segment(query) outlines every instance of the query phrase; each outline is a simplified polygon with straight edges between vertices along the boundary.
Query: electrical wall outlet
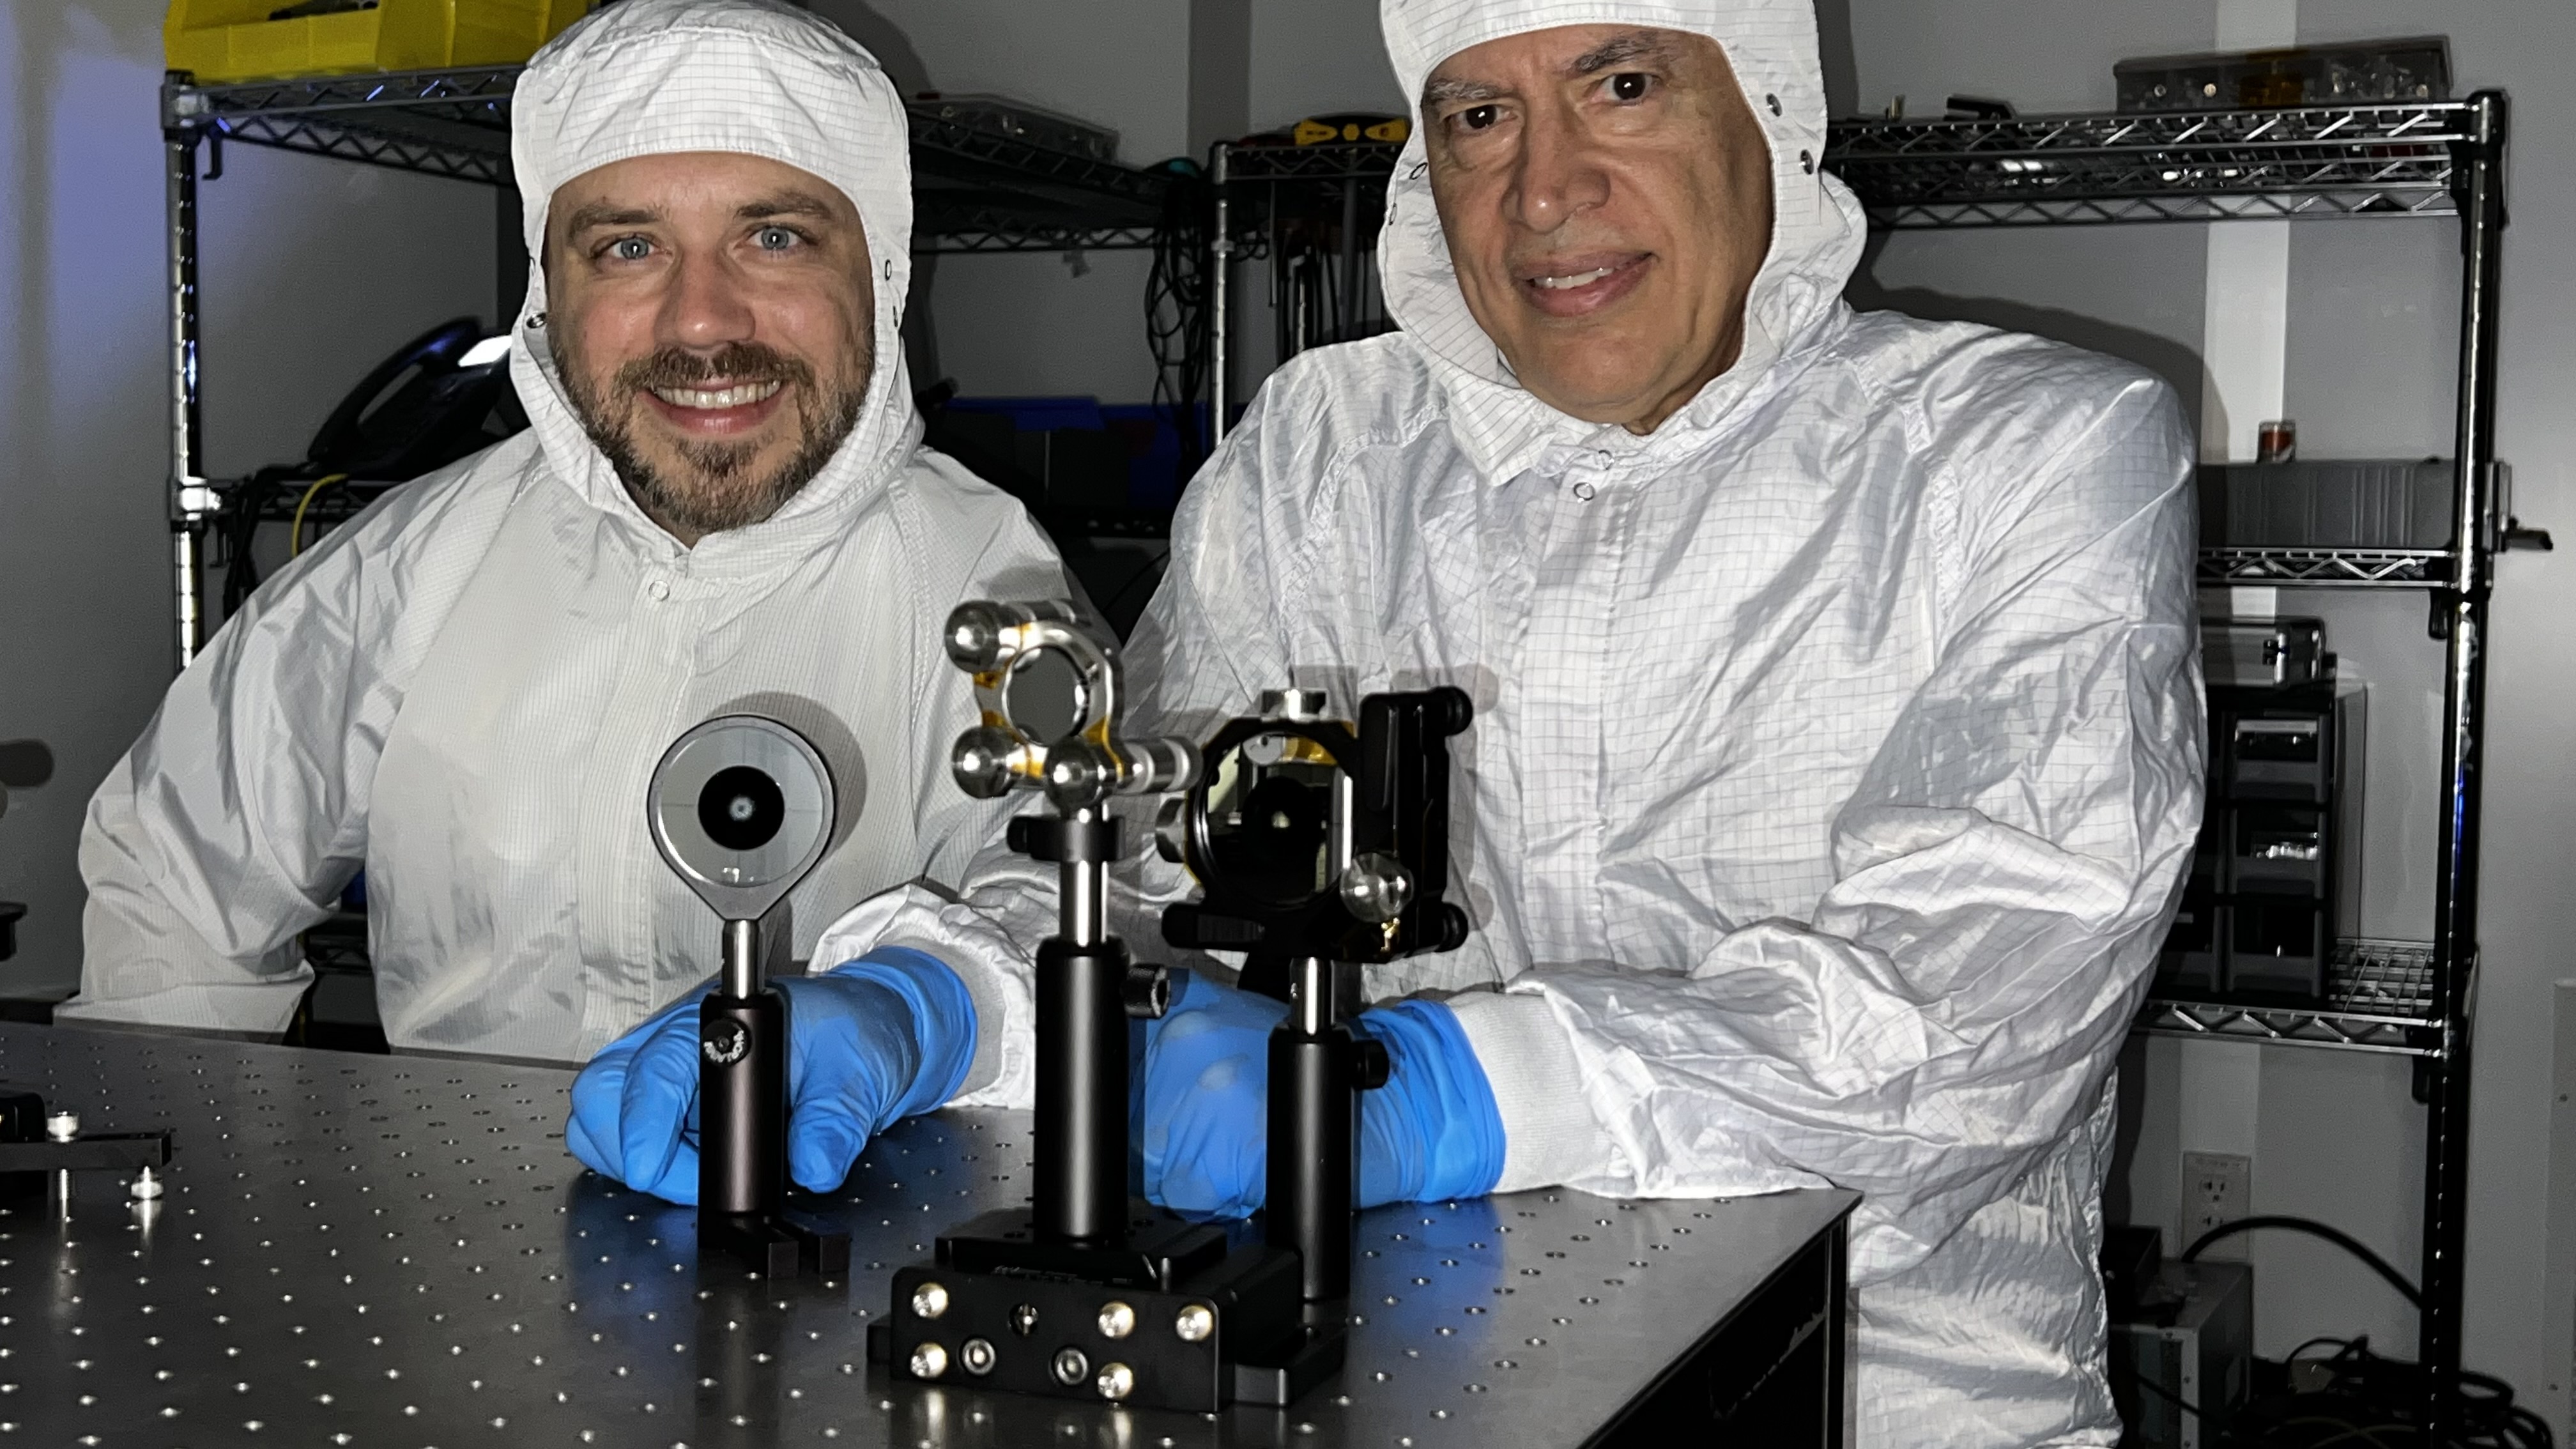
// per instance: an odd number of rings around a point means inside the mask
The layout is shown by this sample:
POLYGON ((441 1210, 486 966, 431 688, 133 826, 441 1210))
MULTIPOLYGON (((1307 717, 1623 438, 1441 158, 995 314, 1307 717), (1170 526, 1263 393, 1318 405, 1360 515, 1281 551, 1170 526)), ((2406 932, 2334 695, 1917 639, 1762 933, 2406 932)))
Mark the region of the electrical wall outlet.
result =
MULTIPOLYGON (((2228 1222, 2251 1215, 2252 1159, 2242 1155, 2188 1152, 2182 1156, 2182 1246, 2186 1248, 2205 1233, 2228 1222)), ((2204 1257, 2243 1259, 2244 1240, 2237 1236, 2212 1245, 2204 1257)))

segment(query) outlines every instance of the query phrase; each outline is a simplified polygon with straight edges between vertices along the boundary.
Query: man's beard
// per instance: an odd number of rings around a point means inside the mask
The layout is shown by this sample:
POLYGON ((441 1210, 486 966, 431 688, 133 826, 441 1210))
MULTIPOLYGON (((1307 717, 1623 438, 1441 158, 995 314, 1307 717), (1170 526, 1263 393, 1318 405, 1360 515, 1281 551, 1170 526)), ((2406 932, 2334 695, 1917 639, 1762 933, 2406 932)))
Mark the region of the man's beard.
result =
POLYGON ((811 365, 758 343, 738 342, 705 357, 673 348, 622 365, 610 383, 607 399, 593 392, 578 359, 567 357, 559 334, 548 339, 576 415, 637 503, 656 520, 703 536, 768 520, 824 468, 853 429, 863 407, 872 358, 862 351, 856 385, 824 393, 811 365), (798 422, 798 448, 782 465, 764 474, 751 471, 762 445, 753 442, 705 441, 671 443, 683 470, 678 476, 648 460, 634 439, 634 415, 647 389, 699 386, 719 378, 732 385, 780 382, 798 422))

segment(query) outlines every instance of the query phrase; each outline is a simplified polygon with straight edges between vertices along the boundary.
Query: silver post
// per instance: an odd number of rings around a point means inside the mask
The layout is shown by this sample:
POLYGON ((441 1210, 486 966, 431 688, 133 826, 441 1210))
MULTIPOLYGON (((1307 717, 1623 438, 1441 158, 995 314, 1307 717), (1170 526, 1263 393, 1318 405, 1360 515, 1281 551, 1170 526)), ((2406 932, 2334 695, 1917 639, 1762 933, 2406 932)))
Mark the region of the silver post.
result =
POLYGON ((1318 957, 1300 957, 1293 963, 1292 996, 1300 1034, 1309 1037, 1320 1036, 1334 1023, 1337 1006, 1334 977, 1330 963, 1318 957))
POLYGON ((197 259, 198 246, 196 161, 199 133, 176 114, 186 95, 175 82, 165 88, 165 196, 168 250, 170 503, 174 539, 172 556, 177 662, 182 670, 192 661, 202 639, 202 585, 198 538, 213 501, 202 477, 199 405, 197 259))
MULTIPOLYGON (((77 1139, 80 1125, 78 1114, 63 1111, 49 1114, 45 1120, 44 1127, 48 1140, 57 1143, 69 1143, 77 1139)), ((68 1222, 71 1215, 73 1184, 72 1172, 58 1169, 54 1175, 59 1218, 68 1222)))
POLYGON ((1228 183, 1231 146, 1221 142, 1213 146, 1212 181, 1214 192, 1214 234, 1211 246, 1211 414, 1210 447, 1223 438, 1227 424, 1230 315, 1230 270, 1234 247, 1231 237, 1228 183))
POLYGON ((750 920, 729 920, 724 923, 723 933, 721 990, 726 996, 746 1000, 761 988, 760 935, 758 923, 750 920))
MULTIPOLYGON (((1065 860, 1060 867, 1060 932, 1077 949, 1100 945, 1107 937, 1105 910, 1107 861, 1065 860)), ((1103 817, 1100 806, 1080 808, 1064 817, 1069 825, 1078 828, 1095 823, 1103 817)))

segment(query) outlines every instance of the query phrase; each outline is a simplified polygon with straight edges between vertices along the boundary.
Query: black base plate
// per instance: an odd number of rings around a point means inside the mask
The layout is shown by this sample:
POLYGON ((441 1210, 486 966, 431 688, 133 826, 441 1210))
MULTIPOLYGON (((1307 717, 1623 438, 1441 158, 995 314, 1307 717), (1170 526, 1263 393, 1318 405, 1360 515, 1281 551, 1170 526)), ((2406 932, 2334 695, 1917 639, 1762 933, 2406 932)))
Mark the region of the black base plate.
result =
POLYGON ((727 1256, 767 1278, 792 1278, 802 1273, 828 1280, 846 1280, 850 1258, 848 1234, 814 1217, 790 1209, 773 1214, 700 1214, 698 1228, 700 1257, 727 1256))
POLYGON ((1186 1222, 1140 1202, 1123 1241, 1080 1243, 1041 1240, 1024 1210, 984 1215, 939 1238, 937 1259, 900 1268, 894 1277, 892 1313, 868 1342, 895 1376, 1060 1398, 1209 1413, 1236 1401, 1281 1405, 1340 1367, 1344 1346, 1339 1316, 1311 1329, 1303 1320, 1296 1255, 1255 1242, 1231 1247, 1224 1227, 1186 1222))

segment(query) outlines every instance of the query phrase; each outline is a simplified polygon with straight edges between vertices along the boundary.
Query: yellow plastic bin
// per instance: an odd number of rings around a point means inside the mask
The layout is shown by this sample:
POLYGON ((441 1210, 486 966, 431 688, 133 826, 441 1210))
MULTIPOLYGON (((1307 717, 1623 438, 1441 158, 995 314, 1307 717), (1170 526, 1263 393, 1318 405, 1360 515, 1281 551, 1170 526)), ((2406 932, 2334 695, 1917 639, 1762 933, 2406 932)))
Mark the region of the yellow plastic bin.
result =
POLYGON ((166 67, 191 73, 202 83, 380 71, 405 71, 524 62, 546 41, 586 13, 593 0, 172 0, 165 22, 166 67))

